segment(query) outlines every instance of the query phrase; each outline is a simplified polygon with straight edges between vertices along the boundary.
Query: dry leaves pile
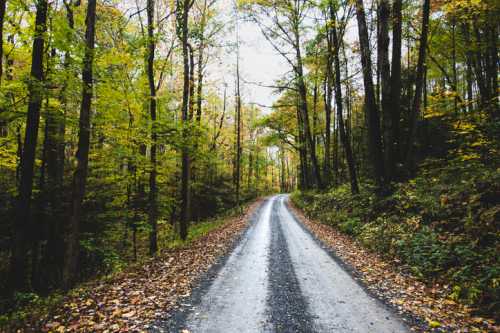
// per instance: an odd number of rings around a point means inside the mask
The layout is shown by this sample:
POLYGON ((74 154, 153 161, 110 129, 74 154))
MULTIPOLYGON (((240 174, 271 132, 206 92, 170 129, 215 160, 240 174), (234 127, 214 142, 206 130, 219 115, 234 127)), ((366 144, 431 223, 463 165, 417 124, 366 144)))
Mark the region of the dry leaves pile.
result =
POLYGON ((189 295, 194 281, 202 273, 208 270, 213 263, 230 248, 239 234, 244 230, 250 214, 259 205, 258 201, 249 207, 243 216, 232 218, 220 227, 210 232, 206 235, 194 241, 185 247, 169 251, 156 258, 152 259, 143 266, 132 271, 122 273, 111 280, 94 284, 79 290, 77 297, 69 297, 61 307, 48 318, 43 319, 42 332, 110 332, 143 331, 156 319, 160 319, 175 306, 177 301, 180 297, 189 295))
POLYGON ((291 208, 302 223, 319 239, 334 252, 344 262, 353 268, 355 274, 371 293, 388 302, 400 313, 416 319, 417 323, 413 325, 412 330, 416 331, 433 332, 451 331, 456 332, 500 332, 500 327, 493 325, 495 321, 473 316, 470 309, 446 297, 449 293, 448 287, 437 284, 431 286, 427 286, 410 275, 399 271, 397 261, 390 262, 365 249, 356 241, 332 227, 306 218, 302 212, 290 203, 291 208))

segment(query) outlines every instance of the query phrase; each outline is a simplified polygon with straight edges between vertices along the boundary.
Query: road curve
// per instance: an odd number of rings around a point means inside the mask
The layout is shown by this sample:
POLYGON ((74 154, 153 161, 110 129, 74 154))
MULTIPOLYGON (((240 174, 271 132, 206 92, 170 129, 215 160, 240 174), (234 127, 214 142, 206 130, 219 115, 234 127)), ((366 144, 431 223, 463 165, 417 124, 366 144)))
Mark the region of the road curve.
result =
POLYGON ((165 324, 156 326, 155 331, 176 332, 184 329, 193 332, 366 332, 408 332, 409 330, 402 320, 384 305, 369 295, 365 291, 299 223, 286 205, 287 195, 277 195, 265 201, 239 243, 213 278, 203 284, 194 293, 191 300, 186 300, 182 309, 165 324))

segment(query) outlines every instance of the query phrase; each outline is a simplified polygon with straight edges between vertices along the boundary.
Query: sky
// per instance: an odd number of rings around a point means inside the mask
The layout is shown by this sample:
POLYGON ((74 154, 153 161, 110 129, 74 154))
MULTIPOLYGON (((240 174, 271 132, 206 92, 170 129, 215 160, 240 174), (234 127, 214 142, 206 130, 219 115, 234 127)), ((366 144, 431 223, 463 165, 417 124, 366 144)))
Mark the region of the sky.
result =
POLYGON ((248 82, 258 83, 264 85, 273 85, 277 79, 281 78, 284 74, 290 70, 288 65, 282 57, 277 53, 263 36, 258 27, 254 23, 244 22, 240 27, 240 39, 241 43, 240 50, 240 62, 241 74, 243 78, 247 83, 244 84, 243 95, 248 99, 245 103, 256 103, 262 105, 271 106, 278 97, 278 95, 274 94, 272 88, 264 87, 254 84, 248 82))
MULTIPOLYGON (((245 21, 240 18, 239 23, 240 57, 240 87, 243 104, 258 104, 264 112, 271 110, 262 106, 272 106, 273 102, 280 96, 274 94, 274 89, 265 86, 273 85, 277 79, 280 79, 284 74, 290 70, 288 63, 278 54, 263 36, 258 26, 254 23, 245 21)), ((221 90, 223 86, 223 82, 227 82, 228 96, 233 96, 235 84, 236 52, 233 50, 222 55, 219 60, 211 63, 208 67, 208 76, 211 80, 220 82, 221 90)), ((227 25, 234 26, 234 13, 231 4, 233 0, 221 0, 221 9, 224 13, 223 18, 227 25)), ((226 36, 227 41, 235 44, 236 38, 236 33, 234 29, 226 36)), ((218 94, 222 96, 222 91, 218 94)))

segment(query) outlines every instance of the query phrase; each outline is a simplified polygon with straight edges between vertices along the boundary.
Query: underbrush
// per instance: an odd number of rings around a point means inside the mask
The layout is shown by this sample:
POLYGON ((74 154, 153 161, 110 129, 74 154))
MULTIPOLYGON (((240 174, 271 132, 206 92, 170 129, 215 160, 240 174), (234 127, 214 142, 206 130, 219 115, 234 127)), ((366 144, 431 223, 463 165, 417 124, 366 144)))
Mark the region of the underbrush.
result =
POLYGON ((500 169, 488 167, 478 161, 464 161, 458 158, 451 161, 437 160, 428 160, 420 166, 420 173, 408 182, 396 184, 391 195, 379 199, 370 185, 364 185, 359 195, 352 196, 347 184, 325 193, 313 192, 295 192, 291 198, 308 216, 335 227, 359 240, 364 246, 389 258, 397 258, 402 264, 402 269, 427 282, 439 282, 449 287, 450 298, 471 306, 481 313, 498 317, 500 309, 500 169))

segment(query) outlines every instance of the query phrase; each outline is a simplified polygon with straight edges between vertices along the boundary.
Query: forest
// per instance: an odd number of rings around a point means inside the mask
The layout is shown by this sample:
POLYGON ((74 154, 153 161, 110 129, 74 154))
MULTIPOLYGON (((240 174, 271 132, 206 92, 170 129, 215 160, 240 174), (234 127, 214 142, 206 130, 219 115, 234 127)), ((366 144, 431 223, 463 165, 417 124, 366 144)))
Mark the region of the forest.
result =
POLYGON ((376 253, 398 260, 406 271, 422 281, 447 285, 450 300, 470 307, 480 315, 500 320, 500 167, 499 32, 500 3, 493 0, 313 0, 171 0, 61 0, 0 0, 0 277, 0 323, 27 319, 29 308, 88 281, 98 280, 160 256, 163 251, 185 244, 220 224, 213 222, 222 216, 238 215, 255 199, 275 193, 291 193, 291 201, 310 217, 337 228, 376 253), (241 70, 242 30, 251 23, 289 70, 266 87, 276 96, 271 106, 254 103, 249 96, 255 84, 247 82, 244 71, 259 71, 259 67, 241 70))

